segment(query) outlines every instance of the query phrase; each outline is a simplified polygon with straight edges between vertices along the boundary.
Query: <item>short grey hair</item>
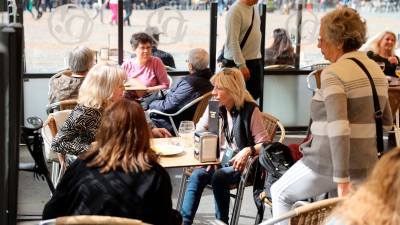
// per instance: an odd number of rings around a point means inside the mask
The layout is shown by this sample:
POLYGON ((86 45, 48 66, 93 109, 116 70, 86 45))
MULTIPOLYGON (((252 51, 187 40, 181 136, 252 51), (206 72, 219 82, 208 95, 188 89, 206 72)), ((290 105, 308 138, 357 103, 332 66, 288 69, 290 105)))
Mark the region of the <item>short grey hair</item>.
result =
POLYGON ((196 48, 191 50, 190 49, 188 56, 188 63, 192 64, 194 72, 195 71, 200 71, 205 69, 208 68, 209 62, 209 55, 206 50, 205 50, 201 48, 196 48))
POLYGON ((69 65, 69 69, 74 73, 78 73, 78 72, 82 73, 85 72, 85 73, 89 71, 90 69, 94 64, 94 51, 84 46, 77 46, 69 53, 69 57, 68 59, 69 65))
POLYGON ((345 7, 341 7, 330 12, 323 16, 321 20, 321 29, 325 30, 325 35, 329 42, 335 45, 343 44, 343 49, 344 53, 352 51, 357 50, 365 43, 367 30, 366 24, 365 20, 361 18, 357 11, 351 8, 345 7))

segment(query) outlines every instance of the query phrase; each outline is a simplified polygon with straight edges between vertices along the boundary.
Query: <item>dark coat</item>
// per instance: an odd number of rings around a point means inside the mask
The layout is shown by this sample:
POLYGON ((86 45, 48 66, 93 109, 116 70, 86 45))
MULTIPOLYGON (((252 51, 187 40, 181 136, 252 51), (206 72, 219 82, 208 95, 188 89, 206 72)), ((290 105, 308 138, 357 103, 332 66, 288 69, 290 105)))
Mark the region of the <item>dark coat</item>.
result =
POLYGON ((119 170, 106 173, 100 173, 99 168, 87 167, 87 162, 78 158, 68 169, 58 185, 55 193, 51 199, 45 206, 43 213, 43 219, 49 219, 62 216, 77 215, 104 215, 130 218, 142 220, 144 222, 154 224, 172 224, 174 212, 171 198, 172 188, 170 179, 168 173, 159 164, 154 163, 151 169, 144 172, 136 172, 125 173, 119 170))
MULTIPOLYGON (((166 95, 165 99, 161 100, 156 100, 150 103, 149 109, 155 109, 167 113, 175 113, 188 103, 210 91, 214 88, 213 87, 209 80, 212 75, 211 71, 208 69, 196 72, 185 77, 174 86, 166 95)), ((152 113, 150 117, 154 124, 158 127, 162 127, 167 129, 173 133, 172 125, 167 117, 159 115, 152 113)), ((192 120, 197 104, 188 109, 178 116, 174 117, 175 124, 178 128, 181 121, 186 120, 192 120)))

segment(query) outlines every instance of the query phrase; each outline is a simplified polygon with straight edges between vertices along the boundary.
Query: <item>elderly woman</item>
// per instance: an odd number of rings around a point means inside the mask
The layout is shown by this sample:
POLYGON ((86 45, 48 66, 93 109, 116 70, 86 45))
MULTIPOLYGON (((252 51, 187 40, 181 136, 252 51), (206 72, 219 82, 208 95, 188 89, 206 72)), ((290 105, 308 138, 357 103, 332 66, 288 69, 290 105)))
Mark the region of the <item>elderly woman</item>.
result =
POLYGON ((110 102, 117 100, 121 98, 124 90, 124 82, 127 78, 126 72, 117 66, 108 64, 97 64, 90 70, 81 87, 80 87, 78 99, 78 105, 74 108, 61 129, 53 140, 51 147, 52 150, 60 154, 60 161, 64 163, 63 155, 67 154, 74 155, 78 155, 86 151, 94 140, 96 132, 100 123, 103 110, 110 102))
POLYGON ((46 205, 43 212, 43 218, 47 219, 70 215, 102 215, 135 218, 147 223, 159 225, 181 224, 180 214, 172 209, 172 202, 171 198, 172 188, 169 176, 165 169, 157 163, 158 159, 156 154, 150 147, 150 140, 151 134, 142 109, 136 102, 122 99, 111 105, 105 112, 96 138, 96 142, 91 149, 74 162, 66 172, 58 186, 56 191, 52 198, 46 205))
POLYGON ((352 183, 358 183, 369 175, 377 159, 377 141, 374 103, 369 79, 362 69, 349 58, 354 58, 360 61, 367 69, 371 75, 375 84, 382 114, 382 120, 385 128, 390 129, 392 122, 392 116, 388 100, 388 86, 384 75, 379 66, 362 52, 357 51, 365 41, 366 25, 357 12, 350 8, 339 8, 328 13, 321 19, 320 36, 317 44, 325 58, 333 63, 322 71, 321 78, 321 89, 317 90, 312 100, 311 107, 311 117, 313 121, 311 128, 312 138, 301 146, 304 155, 302 159, 294 164, 271 188, 273 207, 273 216, 278 216, 290 210, 295 201, 316 196, 323 193, 337 191, 338 195, 342 196, 347 194, 352 183))
MULTIPOLYGON (((51 147, 52 150, 60 154, 60 162, 63 163, 65 154, 74 155, 76 156, 84 152, 88 149, 95 138, 96 132, 99 126, 103 110, 111 103, 121 98, 124 90, 124 83, 127 78, 126 72, 116 65, 104 64, 96 64, 89 72, 80 89, 78 99, 78 105, 74 108, 61 129, 53 140, 51 147)), ((157 136, 170 136, 169 132, 164 129, 154 128, 153 133, 157 136)))
POLYGON ((367 181, 364 183, 341 204, 341 206, 337 207, 329 220, 328 225, 374 225, 379 224, 392 225, 396 225, 400 224, 400 217, 399 213, 400 201, 399 202, 400 194, 400 149, 398 148, 392 150, 383 156, 377 163, 367 181))
MULTIPOLYGON (((258 154, 262 143, 271 140, 261 122, 262 120, 262 115, 254 100, 246 89, 243 76, 239 70, 235 68, 225 68, 210 79, 214 87, 212 94, 219 101, 220 107, 220 116, 223 121, 223 125, 220 145, 224 151, 220 153, 224 161, 228 162, 217 168, 199 168, 195 169, 189 179, 186 192, 184 197, 182 210, 181 212, 185 225, 192 223, 199 204, 202 193, 207 184, 212 184, 215 200, 216 218, 228 224, 230 196, 229 186, 238 183, 242 172, 249 156, 253 156, 258 154), (226 160, 231 153, 236 154, 228 161, 226 160)), ((198 131, 208 130, 208 108, 198 123, 196 127, 198 131)))
POLYGON ((49 104, 60 101, 68 99, 76 99, 78 96, 78 92, 81 85, 86 75, 90 69, 94 64, 94 52, 90 49, 84 46, 78 46, 72 50, 69 54, 68 61, 69 65, 69 69, 60 72, 50 78, 49 83, 49 104))
POLYGON ((286 30, 282 28, 278 28, 273 31, 273 42, 271 46, 265 50, 265 65, 294 65, 295 61, 295 55, 290 38, 286 30))
POLYGON ((127 72, 129 78, 135 78, 147 87, 147 92, 149 93, 157 91, 161 89, 167 89, 169 86, 169 81, 167 76, 167 72, 164 65, 160 59, 152 56, 152 47, 153 39, 147 34, 142 32, 133 34, 130 41, 132 47, 136 55, 136 57, 124 62, 121 67, 127 72))
POLYGON ((395 54, 395 47, 397 46, 397 42, 395 33, 389 31, 385 31, 377 35, 371 42, 369 47, 371 50, 367 52, 368 57, 375 61, 384 63, 384 74, 393 77, 397 77, 395 73, 397 66, 400 66, 400 62, 399 58, 395 54))

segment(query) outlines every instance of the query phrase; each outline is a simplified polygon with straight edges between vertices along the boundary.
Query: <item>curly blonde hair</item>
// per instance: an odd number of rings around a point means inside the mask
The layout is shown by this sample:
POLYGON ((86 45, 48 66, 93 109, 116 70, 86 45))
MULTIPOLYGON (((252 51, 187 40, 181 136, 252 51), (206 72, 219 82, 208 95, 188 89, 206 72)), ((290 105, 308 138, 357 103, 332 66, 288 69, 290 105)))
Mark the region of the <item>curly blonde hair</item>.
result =
POLYGON ((343 44, 342 49, 344 53, 357 50, 365 43, 367 30, 366 23, 354 9, 345 7, 341 7, 326 14, 321 20, 321 29, 323 29, 327 38, 329 42, 335 45, 339 45, 343 44))
POLYGON ((400 224, 400 194, 399 190, 400 186, 400 148, 396 148, 385 154, 378 162, 369 178, 347 199, 333 212, 331 217, 336 221, 341 221, 351 225, 396 225, 400 224))

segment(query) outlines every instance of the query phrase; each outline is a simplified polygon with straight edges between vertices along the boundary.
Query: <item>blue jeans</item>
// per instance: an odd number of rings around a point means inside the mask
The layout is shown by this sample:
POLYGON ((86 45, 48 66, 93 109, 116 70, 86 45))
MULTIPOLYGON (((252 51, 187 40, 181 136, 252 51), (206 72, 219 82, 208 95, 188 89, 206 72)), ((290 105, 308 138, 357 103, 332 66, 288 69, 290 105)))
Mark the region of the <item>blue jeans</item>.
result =
POLYGON ((213 186, 213 190, 215 203, 215 214, 216 218, 228 224, 229 217, 229 213, 230 193, 229 186, 236 184, 240 181, 240 177, 241 175, 239 171, 234 171, 233 167, 225 167, 215 170, 217 171, 212 170, 207 172, 205 168, 195 169, 189 179, 183 202, 181 213, 183 218, 184 225, 188 225, 192 224, 197 210, 199 205, 201 196, 203 191, 207 184, 211 184, 213 186))

